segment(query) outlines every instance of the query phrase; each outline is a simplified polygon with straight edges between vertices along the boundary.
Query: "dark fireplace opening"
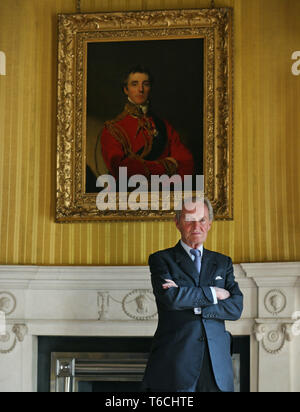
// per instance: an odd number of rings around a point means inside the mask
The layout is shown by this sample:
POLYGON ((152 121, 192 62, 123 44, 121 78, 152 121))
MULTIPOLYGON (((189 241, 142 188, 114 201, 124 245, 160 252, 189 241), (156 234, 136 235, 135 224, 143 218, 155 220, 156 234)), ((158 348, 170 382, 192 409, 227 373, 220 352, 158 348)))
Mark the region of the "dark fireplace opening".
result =
MULTIPOLYGON (((100 382, 94 381, 90 381, 92 382, 80 382, 79 385, 79 392, 112 392, 112 383, 108 381, 100 382)), ((119 381, 117 381, 113 383, 113 392, 140 392, 141 390, 140 386, 140 382, 131 382, 129 381, 125 382, 119 381)))
MULTIPOLYGON (((38 341, 38 392, 60 391, 91 392, 140 392, 143 374, 153 337, 73 337, 51 336, 39 336, 38 341), (56 378, 56 384, 53 383, 56 378)), ((233 336, 233 361, 235 376, 235 392, 249 392, 250 388, 250 336, 233 336)))

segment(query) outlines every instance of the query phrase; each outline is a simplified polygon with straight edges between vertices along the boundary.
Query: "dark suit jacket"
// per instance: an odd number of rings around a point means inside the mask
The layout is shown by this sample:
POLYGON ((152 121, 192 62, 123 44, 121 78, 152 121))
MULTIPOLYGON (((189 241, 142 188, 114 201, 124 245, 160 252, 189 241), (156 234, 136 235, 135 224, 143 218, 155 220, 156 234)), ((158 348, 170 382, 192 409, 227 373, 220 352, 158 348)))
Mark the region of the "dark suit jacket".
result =
POLYGON ((158 310, 158 324, 144 378, 143 386, 152 390, 172 391, 190 389, 199 378, 205 345, 203 340, 207 339, 213 370, 218 387, 223 391, 233 391, 233 373, 230 352, 230 335, 225 329, 224 320, 236 320, 241 316, 243 301, 243 296, 234 278, 232 262, 230 258, 224 255, 204 249, 203 253, 200 277, 196 270, 195 265, 179 242, 175 247, 154 253, 149 258, 152 284, 158 310), (231 296, 227 299, 214 304, 210 286, 220 287, 229 291, 231 296), (179 287, 174 287, 164 290, 162 286, 166 279, 172 279, 179 287), (200 306, 202 310, 202 315, 195 315, 193 309, 200 306))

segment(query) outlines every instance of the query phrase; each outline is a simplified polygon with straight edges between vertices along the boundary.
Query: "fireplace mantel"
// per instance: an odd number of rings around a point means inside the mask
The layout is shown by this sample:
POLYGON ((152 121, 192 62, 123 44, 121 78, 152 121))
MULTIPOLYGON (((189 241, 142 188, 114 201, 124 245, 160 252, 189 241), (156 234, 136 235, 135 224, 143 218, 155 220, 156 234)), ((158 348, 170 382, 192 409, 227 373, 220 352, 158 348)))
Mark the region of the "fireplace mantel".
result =
MULTIPOLYGON (((144 266, 13 266, 0 266, 0 311, 5 314, 6 326, 6 334, 0 336, 0 391, 37 391, 37 336, 153 336, 157 322, 156 308, 150 280, 149 268, 144 266)), ((235 322, 227 322, 227 329, 235 335, 250 335, 250 357, 251 391, 300 391, 300 262, 271 263, 244 263, 234 265, 235 276, 244 294, 244 311, 241 319, 235 322)))

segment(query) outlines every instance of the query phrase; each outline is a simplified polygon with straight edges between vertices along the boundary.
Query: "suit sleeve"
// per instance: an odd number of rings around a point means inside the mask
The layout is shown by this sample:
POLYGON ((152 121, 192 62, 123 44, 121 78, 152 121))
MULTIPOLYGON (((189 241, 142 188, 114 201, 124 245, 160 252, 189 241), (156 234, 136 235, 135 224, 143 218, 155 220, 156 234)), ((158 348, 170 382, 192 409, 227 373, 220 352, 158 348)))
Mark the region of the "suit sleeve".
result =
POLYGON ((226 320, 233 321, 239 319, 242 313, 243 307, 243 295, 234 277, 233 268, 232 262, 230 258, 227 258, 227 266, 225 266, 225 278, 226 280, 224 288, 230 293, 230 297, 224 300, 218 300, 218 304, 211 306, 203 308, 202 313, 202 317, 207 319, 211 319, 226 320))
POLYGON ((151 280, 154 294, 158 302, 164 306, 168 310, 185 310, 199 307, 203 308, 214 303, 212 293, 209 286, 199 287, 188 286, 180 285, 180 280, 178 280, 176 273, 171 273, 169 266, 162 256, 158 253, 149 256, 149 263, 151 274, 151 280), (179 287, 174 287, 164 290, 162 286, 165 282, 165 279, 173 280, 179 287))

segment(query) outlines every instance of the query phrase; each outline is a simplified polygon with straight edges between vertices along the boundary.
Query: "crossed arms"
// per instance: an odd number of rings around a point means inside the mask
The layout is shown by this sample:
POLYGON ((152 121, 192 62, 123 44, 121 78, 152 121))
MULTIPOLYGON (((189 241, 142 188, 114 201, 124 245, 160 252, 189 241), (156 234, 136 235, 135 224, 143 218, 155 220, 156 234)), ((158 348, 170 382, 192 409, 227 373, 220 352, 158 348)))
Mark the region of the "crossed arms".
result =
MULTIPOLYGON (((225 289, 217 287, 213 287, 214 291, 215 289, 216 296, 218 300, 224 300, 230 297, 230 292, 225 289)), ((168 289, 171 287, 178 287, 178 286, 173 280, 169 279, 165 279, 166 283, 165 283, 162 285, 163 289, 168 289)))
POLYGON ((165 310, 184 310, 197 308, 201 308, 201 313, 203 318, 212 318, 222 320, 236 320, 240 318, 243 306, 243 296, 237 283, 234 278, 232 262, 230 258, 227 257, 222 272, 225 282, 224 289, 214 285, 198 287, 192 286, 178 278, 176 274, 170 272, 168 265, 162 257, 158 254, 150 255, 149 261, 153 291, 157 301, 165 310), (213 297, 210 287, 214 287, 218 301, 215 305, 213 297))

